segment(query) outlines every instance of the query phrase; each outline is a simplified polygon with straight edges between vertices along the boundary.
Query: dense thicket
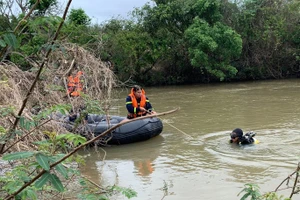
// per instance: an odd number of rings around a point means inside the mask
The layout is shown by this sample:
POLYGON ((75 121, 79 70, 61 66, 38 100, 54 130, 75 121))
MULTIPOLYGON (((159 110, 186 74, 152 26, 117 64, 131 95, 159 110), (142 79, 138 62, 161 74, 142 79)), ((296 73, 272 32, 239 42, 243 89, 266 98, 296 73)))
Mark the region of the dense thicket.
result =
MULTIPOLYGON (((131 20, 117 19, 112 19, 100 25, 90 24, 90 19, 82 9, 72 10, 60 36, 61 41, 76 43, 91 51, 109 64, 121 81, 131 80, 146 85, 197 83, 203 82, 277 78, 295 77, 299 75, 300 69, 300 25, 300 2, 296 0, 243 0, 234 2, 226 0, 155 0, 141 8, 133 11, 131 20)), ((27 59, 36 60, 45 46, 46 40, 53 32, 53 27, 59 23, 60 19, 55 11, 56 1, 50 0, 37 7, 33 17, 23 23, 23 35, 9 34, 14 28, 22 15, 16 15, 5 9, 10 1, 1 1, 2 7, 0 15, 0 41, 1 59, 9 60, 19 65, 24 70, 29 70, 32 66, 27 59), (14 44, 14 48, 4 49, 8 45, 14 44)), ((22 13, 29 9, 24 6, 20 6, 22 13)), ((32 5, 34 1, 28 1, 27 7, 32 5)))

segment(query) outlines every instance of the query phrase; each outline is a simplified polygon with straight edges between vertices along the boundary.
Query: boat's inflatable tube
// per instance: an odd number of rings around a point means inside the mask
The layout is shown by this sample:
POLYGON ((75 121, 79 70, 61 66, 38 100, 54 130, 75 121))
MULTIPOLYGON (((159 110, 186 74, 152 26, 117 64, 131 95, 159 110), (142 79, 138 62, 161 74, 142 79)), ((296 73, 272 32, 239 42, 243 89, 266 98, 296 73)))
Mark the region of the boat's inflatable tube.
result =
MULTIPOLYGON (((103 138, 102 141, 106 141, 107 139, 107 144, 125 144, 147 140, 160 134, 163 129, 163 125, 161 120, 156 117, 151 117, 153 118, 148 118, 130 122, 119 127, 114 130, 103 138)), ((89 133, 93 133, 95 137, 97 136, 105 131, 121 122, 126 117, 115 116, 111 116, 107 117, 106 115, 102 115, 88 114, 87 124, 76 131, 85 136, 85 135, 89 133)), ((68 117, 64 117, 64 127, 71 132, 74 131, 76 124, 68 119, 68 117)))

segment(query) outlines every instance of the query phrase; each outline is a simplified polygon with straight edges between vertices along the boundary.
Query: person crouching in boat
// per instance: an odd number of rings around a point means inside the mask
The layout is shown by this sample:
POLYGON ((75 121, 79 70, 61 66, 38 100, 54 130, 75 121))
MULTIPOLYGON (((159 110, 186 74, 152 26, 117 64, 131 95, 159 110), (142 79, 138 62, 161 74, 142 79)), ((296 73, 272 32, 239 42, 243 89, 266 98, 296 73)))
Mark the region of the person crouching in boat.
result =
POLYGON ((243 144, 241 145, 246 144, 257 144, 259 141, 256 139, 254 137, 256 133, 252 132, 254 131, 249 132, 244 135, 242 129, 238 128, 237 128, 235 129, 234 129, 230 135, 231 136, 230 143, 243 144))
POLYGON ((132 86, 131 93, 127 96, 126 101, 126 107, 128 111, 127 119, 132 119, 138 117, 144 116, 150 114, 154 114, 157 112, 153 111, 152 106, 148 98, 146 97, 144 89, 137 85, 136 84, 133 88, 132 86))

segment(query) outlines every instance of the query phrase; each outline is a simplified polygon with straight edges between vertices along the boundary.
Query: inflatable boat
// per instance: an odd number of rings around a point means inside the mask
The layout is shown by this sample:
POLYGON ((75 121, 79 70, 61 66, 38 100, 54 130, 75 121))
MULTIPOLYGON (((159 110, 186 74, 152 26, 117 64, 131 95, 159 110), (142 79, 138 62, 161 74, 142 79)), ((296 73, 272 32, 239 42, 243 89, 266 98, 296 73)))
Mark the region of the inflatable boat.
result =
MULTIPOLYGON (((163 125, 161 120, 157 117, 148 118, 134 121, 125 124, 115 129, 110 133, 104 136, 99 142, 99 144, 107 144, 118 145, 125 144, 147 140, 160 134, 163 129, 163 125)), ((80 125, 79 124, 77 128, 76 122, 69 121, 69 117, 65 117, 63 121, 63 125, 68 131, 73 132, 79 133, 84 136, 90 139, 97 136, 105 131, 121 122, 126 117, 116 116, 111 116, 101 115, 89 114, 87 118, 87 123, 84 125, 80 125)))

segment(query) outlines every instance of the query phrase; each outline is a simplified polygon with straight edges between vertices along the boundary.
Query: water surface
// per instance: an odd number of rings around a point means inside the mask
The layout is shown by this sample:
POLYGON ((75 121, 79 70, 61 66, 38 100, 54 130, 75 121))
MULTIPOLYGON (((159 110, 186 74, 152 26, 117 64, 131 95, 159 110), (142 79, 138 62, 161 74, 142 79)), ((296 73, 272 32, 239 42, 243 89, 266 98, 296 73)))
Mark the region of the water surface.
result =
MULTIPOLYGON (((138 194, 137 199, 145 200, 160 199, 166 194, 165 200, 197 199, 214 200, 232 200, 241 199, 237 195, 246 183, 254 183, 260 186, 262 192, 272 191, 290 174, 296 169, 300 153, 300 120, 299 116, 300 80, 267 81, 211 85, 199 85, 146 88, 146 92, 153 106, 157 112, 169 111, 180 106, 180 110, 173 114, 163 116, 164 129, 161 135, 148 141, 132 144, 104 148, 105 152, 100 149, 96 152, 92 150, 81 152, 86 155, 87 165, 82 168, 82 173, 89 177, 94 181, 103 185, 117 185, 134 189, 138 194), (228 143, 230 132, 237 127, 242 128, 245 132, 253 130, 257 133, 256 137, 261 143, 257 145, 239 146, 228 143), (167 189, 167 194, 162 190, 165 185, 167 189)), ((117 113, 125 116, 125 99, 128 91, 121 93, 119 98, 114 102, 117 113)), ((115 199, 127 199, 124 197, 118 197, 115 199)), ((287 196, 289 192, 281 192, 287 196)))

